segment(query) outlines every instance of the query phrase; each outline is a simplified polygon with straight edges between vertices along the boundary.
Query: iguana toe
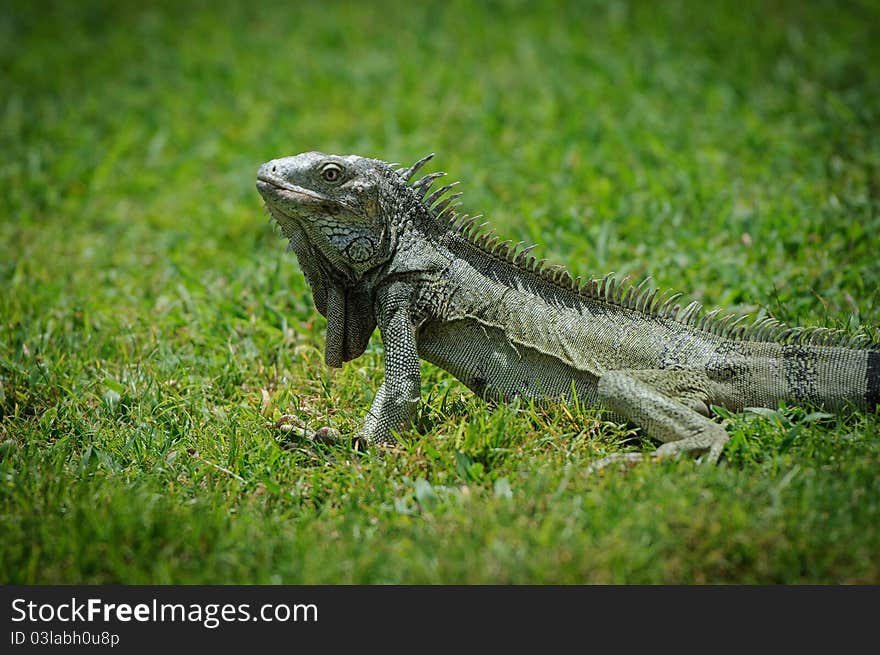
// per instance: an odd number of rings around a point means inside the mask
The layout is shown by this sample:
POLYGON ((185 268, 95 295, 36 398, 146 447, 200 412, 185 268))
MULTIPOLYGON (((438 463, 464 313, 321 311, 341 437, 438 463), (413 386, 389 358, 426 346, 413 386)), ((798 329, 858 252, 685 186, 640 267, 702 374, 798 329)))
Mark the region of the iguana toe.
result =
POLYGON ((618 453, 604 458, 590 465, 588 469, 588 473, 592 474, 612 465, 616 464, 621 465, 617 468, 624 469, 631 468, 645 459, 643 453, 618 453))
POLYGON ((304 430, 306 426, 297 416, 288 414, 280 417, 274 424, 275 429, 277 429, 283 432, 291 432, 297 430, 304 430))
POLYGON ((309 429, 306 423, 295 415, 283 415, 274 423, 274 427, 282 432, 289 434, 294 432, 293 436, 300 437, 308 441, 329 445, 337 445, 346 442, 343 436, 337 429, 327 426, 321 427, 313 431, 309 429))
POLYGON ((339 431, 331 427, 325 426, 317 429, 312 436, 313 442, 329 445, 337 445, 345 441, 342 435, 339 431))

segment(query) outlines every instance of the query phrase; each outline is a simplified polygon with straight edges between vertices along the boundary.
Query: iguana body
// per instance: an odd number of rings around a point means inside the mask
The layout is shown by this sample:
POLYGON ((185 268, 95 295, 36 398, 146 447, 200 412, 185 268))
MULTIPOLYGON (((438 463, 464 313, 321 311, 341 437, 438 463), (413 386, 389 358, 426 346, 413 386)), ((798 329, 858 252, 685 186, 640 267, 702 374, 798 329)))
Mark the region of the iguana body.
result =
POLYGON ((872 410, 880 400, 880 348, 864 336, 850 337, 831 330, 787 328, 769 319, 745 325, 729 316, 703 312, 696 302, 681 309, 672 297, 647 288, 626 286, 609 276, 581 285, 560 267, 546 268, 528 254, 473 228, 473 219, 456 216, 449 185, 429 195, 430 186, 442 173, 429 174, 410 185, 409 181, 430 156, 405 169, 362 157, 308 153, 267 162, 259 171, 257 187, 296 255, 313 291, 316 307, 328 320, 325 360, 332 367, 361 355, 377 324, 385 347, 385 377, 358 436, 369 444, 391 442, 413 417, 420 395, 420 358, 444 368, 478 394, 493 397, 567 401, 575 393, 582 404, 600 404, 663 442, 656 455, 708 450, 709 460, 716 461, 728 437, 724 429, 708 417, 711 404, 737 411, 748 406, 776 407, 781 400, 791 403, 811 402, 833 409, 849 404, 872 410))

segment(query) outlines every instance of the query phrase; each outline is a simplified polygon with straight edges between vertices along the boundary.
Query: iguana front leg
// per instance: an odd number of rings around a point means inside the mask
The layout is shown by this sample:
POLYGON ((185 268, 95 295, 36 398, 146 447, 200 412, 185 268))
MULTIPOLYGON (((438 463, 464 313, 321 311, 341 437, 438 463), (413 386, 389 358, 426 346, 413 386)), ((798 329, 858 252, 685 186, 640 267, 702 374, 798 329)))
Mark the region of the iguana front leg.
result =
MULTIPOLYGON (((723 427, 707 417, 709 400, 718 392, 706 375, 698 371, 666 369, 662 370, 626 370, 608 371, 600 377, 598 388, 600 403, 621 417, 641 428, 650 436, 663 442, 652 456, 658 458, 696 451, 708 451, 705 460, 711 463, 717 462, 729 437, 723 427)), ((637 462, 643 458, 639 452, 609 456, 590 467, 595 470, 616 462, 637 462)))
MULTIPOLYGON (((415 328, 411 320, 410 303, 411 288, 402 283, 395 283, 377 293, 377 322, 384 345, 385 355, 385 377, 376 394, 361 429, 354 438, 355 445, 369 446, 395 443, 394 433, 407 427, 415 415, 420 398, 420 365, 415 335, 415 328)), ((338 430, 330 427, 320 427, 311 436, 312 440, 324 443, 339 443, 345 440, 338 430)), ((284 415, 276 424, 279 429, 291 431, 301 423, 295 416, 284 415)))
POLYGON ((385 349, 384 366, 384 380, 377 392, 363 425, 357 437, 367 445, 396 443, 393 432, 397 432, 408 426, 415 416, 420 398, 421 381, 420 376, 420 363, 416 341, 416 331, 411 318, 410 300, 412 289, 405 283, 399 282, 382 289, 377 295, 377 322, 385 349))

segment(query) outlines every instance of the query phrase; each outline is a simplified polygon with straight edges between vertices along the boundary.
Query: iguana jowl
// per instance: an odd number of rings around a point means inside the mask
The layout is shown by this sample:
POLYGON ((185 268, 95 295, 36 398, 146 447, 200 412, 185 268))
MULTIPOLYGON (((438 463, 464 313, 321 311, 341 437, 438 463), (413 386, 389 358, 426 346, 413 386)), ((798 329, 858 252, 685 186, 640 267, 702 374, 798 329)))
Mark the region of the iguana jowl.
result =
POLYGON ((368 444, 388 442, 411 421, 420 398, 420 358, 448 371, 477 393, 489 397, 570 400, 575 393, 582 404, 600 404, 662 442, 655 455, 708 450, 707 460, 716 461, 728 437, 724 428, 708 417, 713 403, 737 411, 749 406, 776 407, 782 399, 792 404, 807 401, 833 409, 848 404, 872 410, 880 400, 880 346, 864 336, 851 337, 826 329, 786 328, 770 318, 746 324, 731 315, 703 311, 697 302, 680 309, 672 296, 641 286, 627 286, 609 276, 581 284, 560 267, 545 267, 528 253, 474 227, 474 220, 457 214, 453 184, 429 192, 442 173, 432 173, 410 183, 429 156, 406 168, 367 158, 310 152, 266 162, 258 172, 257 187, 299 261, 319 312, 327 317, 325 363, 336 368, 362 354, 377 325, 385 348, 385 376, 358 436, 368 444))

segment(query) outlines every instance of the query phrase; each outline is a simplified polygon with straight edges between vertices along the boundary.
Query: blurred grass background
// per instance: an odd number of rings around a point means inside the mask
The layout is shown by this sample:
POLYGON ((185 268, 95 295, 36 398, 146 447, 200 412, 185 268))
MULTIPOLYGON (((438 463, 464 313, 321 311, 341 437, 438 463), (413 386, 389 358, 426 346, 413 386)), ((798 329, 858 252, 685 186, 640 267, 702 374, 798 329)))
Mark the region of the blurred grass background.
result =
POLYGON ((647 447, 627 430, 581 408, 492 408, 472 400, 464 388, 426 364, 420 424, 401 454, 378 456, 285 443, 266 425, 282 411, 354 431, 381 378, 381 345, 337 373, 322 366, 323 328, 296 264, 267 222, 253 184, 257 166, 270 158, 314 149, 408 162, 436 150, 438 165, 462 182, 467 212, 483 212, 505 238, 537 243, 541 254, 582 275, 619 271, 682 290, 704 302, 799 323, 870 329, 880 323, 880 130, 880 7, 874 2, 737 2, 262 3, 6 2, 0 8, 0 517, 0 579, 4 582, 880 582, 877 417, 858 413, 831 419, 795 410, 729 417, 733 438, 720 468, 706 469, 683 462, 641 467, 625 475, 586 476, 590 460, 621 448, 647 447))

